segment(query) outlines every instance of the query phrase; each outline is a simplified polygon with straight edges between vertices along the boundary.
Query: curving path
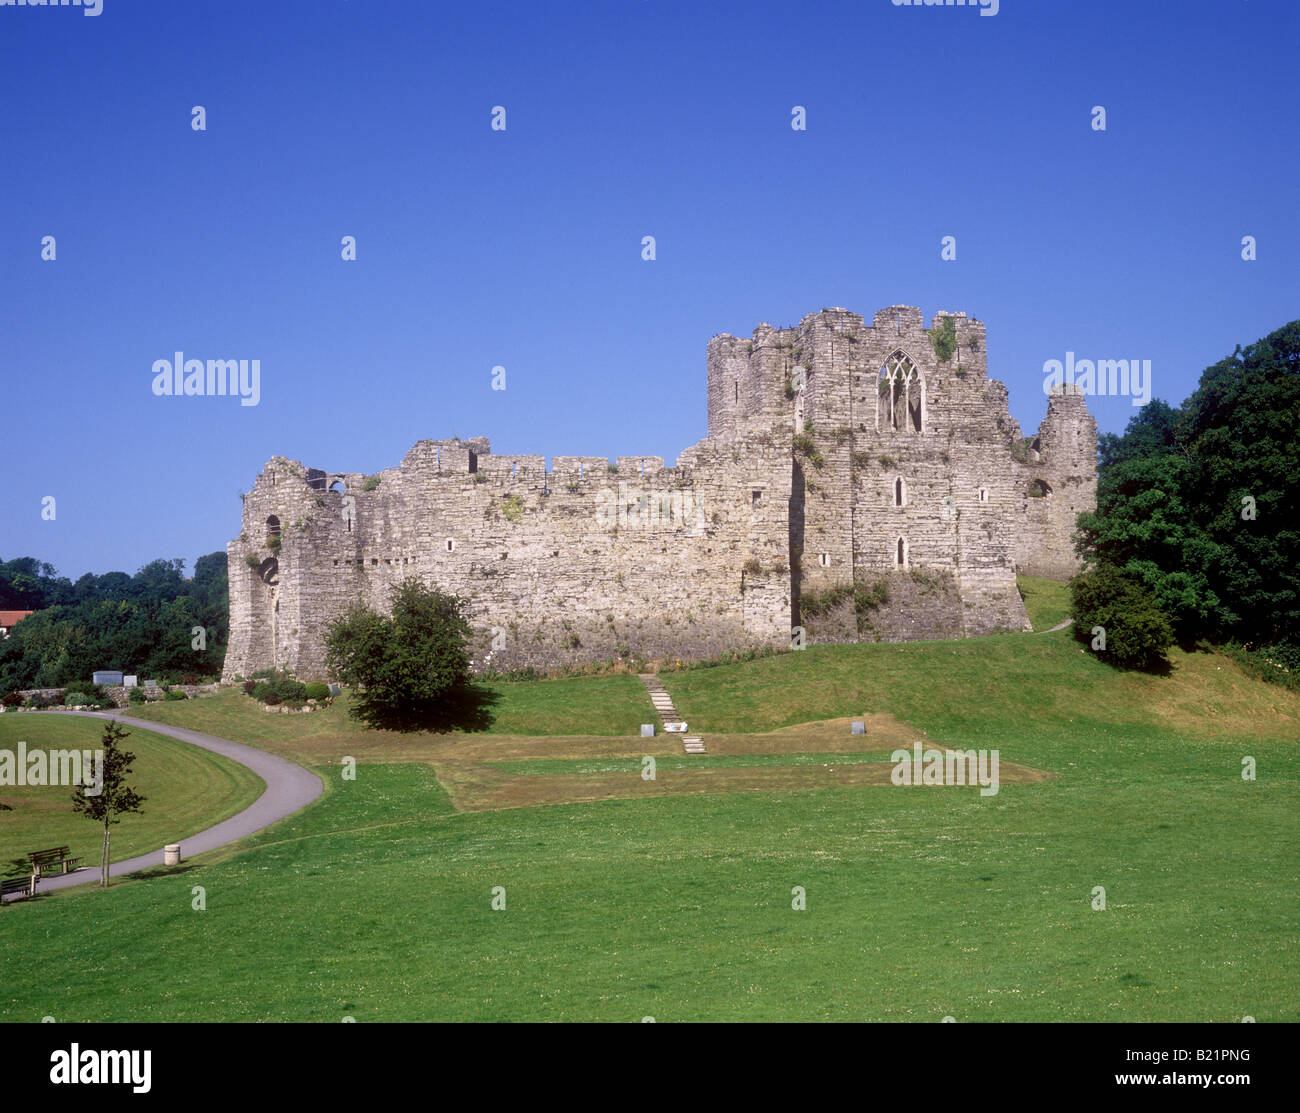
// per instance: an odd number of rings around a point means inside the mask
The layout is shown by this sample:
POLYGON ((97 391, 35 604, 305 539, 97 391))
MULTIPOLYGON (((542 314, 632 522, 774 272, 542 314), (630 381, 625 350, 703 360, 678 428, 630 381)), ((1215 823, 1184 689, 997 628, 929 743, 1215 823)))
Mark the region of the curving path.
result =
MULTIPOLYGON (((125 726, 153 732, 220 754, 249 768, 265 782, 266 790, 251 806, 220 823, 181 840, 183 861, 197 854, 218 848, 255 833, 303 808, 321 795, 324 786, 316 774, 287 760, 255 748, 192 730, 124 716, 113 712, 57 711, 43 712, 114 720, 125 726)), ((37 894, 53 889, 99 881, 98 863, 66 875, 53 875, 42 878, 37 887, 37 894)), ((163 866, 163 849, 110 864, 110 877, 122 876, 140 869, 163 866)))

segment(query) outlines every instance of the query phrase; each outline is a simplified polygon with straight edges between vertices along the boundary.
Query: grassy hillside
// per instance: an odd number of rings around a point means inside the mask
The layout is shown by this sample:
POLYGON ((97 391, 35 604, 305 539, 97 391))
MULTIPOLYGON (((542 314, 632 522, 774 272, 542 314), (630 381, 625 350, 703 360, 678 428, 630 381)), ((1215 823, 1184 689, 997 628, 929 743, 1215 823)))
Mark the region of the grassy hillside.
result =
MULTIPOLYGON (((1300 921, 1300 863, 1293 852, 1300 815, 1300 697, 1252 680, 1214 654, 1178 655, 1170 678, 1126 676, 1096 663, 1063 632, 944 643, 834 647, 664 677, 680 708, 710 742, 710 767, 689 765, 669 738, 488 736, 411 739, 362 761, 355 782, 340 779, 344 740, 280 735, 316 716, 265 716, 269 749, 299 745, 329 783, 319 804, 188 872, 96 892, 58 894, 2 910, 0 924, 28 959, 7 969, 0 1018, 223 1020, 641 1019, 1038 1020, 1300 1020, 1300 977, 1291 958, 1300 921), (934 740, 999 750, 1002 759, 1039 772, 984 798, 973 788, 901 788, 867 779, 885 749, 921 733, 934 740), (488 797, 523 782, 573 791, 582 781, 620 787, 623 798, 541 807, 488 797), (670 777, 751 777, 782 776, 783 789, 665 793, 670 777), (95 966, 80 962, 88 917, 104 925, 95 966), (640 754, 662 758, 658 782, 640 780, 640 754), (850 736, 841 715, 866 713, 868 736, 850 736), (206 887, 207 911, 192 911, 192 885, 206 887), (1240 777, 1244 755, 1259 763, 1254 783, 1240 777), (791 909, 793 886, 806 889, 807 911, 791 909), (506 889, 505 911, 490 908, 495 886, 506 889), (1106 888, 1106 910, 1093 911, 1094 887, 1106 888)), ((171 714, 224 713, 216 700, 161 708, 171 714)), ((580 707, 583 679, 553 689, 580 707)))
POLYGON ((1167 677, 1118 672, 1082 649, 1067 630, 1045 635, 1015 634, 959 641, 814 647, 756 661, 663 675, 664 683, 692 730, 764 730, 797 722, 882 711, 929 731, 943 731, 951 742, 1008 732, 1026 736, 1088 722, 1099 728, 1147 723, 1198 737, 1230 739, 1241 734, 1280 740, 1293 739, 1300 710, 1300 694, 1253 680, 1228 658, 1210 652, 1172 652, 1173 670, 1167 677))

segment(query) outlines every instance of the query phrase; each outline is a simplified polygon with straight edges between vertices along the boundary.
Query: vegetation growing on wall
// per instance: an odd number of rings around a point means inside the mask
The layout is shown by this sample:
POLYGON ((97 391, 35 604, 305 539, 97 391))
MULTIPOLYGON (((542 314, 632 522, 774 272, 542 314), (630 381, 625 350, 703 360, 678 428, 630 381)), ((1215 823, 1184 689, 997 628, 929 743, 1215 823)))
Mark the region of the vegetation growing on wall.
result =
POLYGON ((854 612, 860 617, 889 601, 888 581, 883 578, 872 584, 838 585, 819 592, 804 593, 800 599, 800 611, 803 616, 814 618, 825 617, 848 600, 852 600, 854 612))
POLYGON ((954 318, 948 316, 940 317, 940 323, 928 330, 928 335, 935 353, 940 362, 946 362, 950 360, 956 348, 957 338, 954 318))
POLYGON ((796 434, 793 438, 793 447, 795 452, 806 459, 816 468, 821 468, 824 464, 824 456, 818 449, 810 432, 796 434))
POLYGON ((502 514, 510 523, 521 521, 525 506, 523 496, 516 494, 511 494, 502 498, 502 514))

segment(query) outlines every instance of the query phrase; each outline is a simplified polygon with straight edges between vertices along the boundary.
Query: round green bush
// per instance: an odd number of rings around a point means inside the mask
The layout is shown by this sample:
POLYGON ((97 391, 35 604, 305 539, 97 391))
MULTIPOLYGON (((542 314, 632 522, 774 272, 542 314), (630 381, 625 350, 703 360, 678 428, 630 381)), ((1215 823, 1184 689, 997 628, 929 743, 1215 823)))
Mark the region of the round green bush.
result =
POLYGON ((282 702, 293 702, 300 703, 306 699, 306 685, 290 678, 284 677, 273 683, 273 687, 282 702))
POLYGON ((1093 649, 1097 657, 1123 669, 1160 670, 1168 665, 1167 651, 1175 642, 1174 629, 1167 615, 1153 602, 1149 589, 1139 581, 1112 565, 1101 563, 1070 580, 1071 611, 1074 622, 1073 633, 1077 639, 1090 645, 1104 632, 1105 648, 1093 649))
POLYGON ((168 690, 165 695, 166 701, 185 700, 189 697, 183 692, 175 690, 168 690))
POLYGON ((319 701, 328 699, 330 694, 328 685, 321 682, 310 682, 305 685, 305 699, 314 699, 319 701))

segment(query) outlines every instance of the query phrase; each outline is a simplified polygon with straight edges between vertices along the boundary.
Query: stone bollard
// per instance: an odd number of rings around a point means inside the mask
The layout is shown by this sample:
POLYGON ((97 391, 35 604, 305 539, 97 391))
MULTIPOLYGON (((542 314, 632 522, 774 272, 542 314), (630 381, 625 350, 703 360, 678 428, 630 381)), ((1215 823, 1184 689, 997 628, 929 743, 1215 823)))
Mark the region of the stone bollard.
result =
POLYGON ((164 865, 169 866, 179 865, 181 860, 181 849, 180 844, 169 844, 164 847, 164 865))

